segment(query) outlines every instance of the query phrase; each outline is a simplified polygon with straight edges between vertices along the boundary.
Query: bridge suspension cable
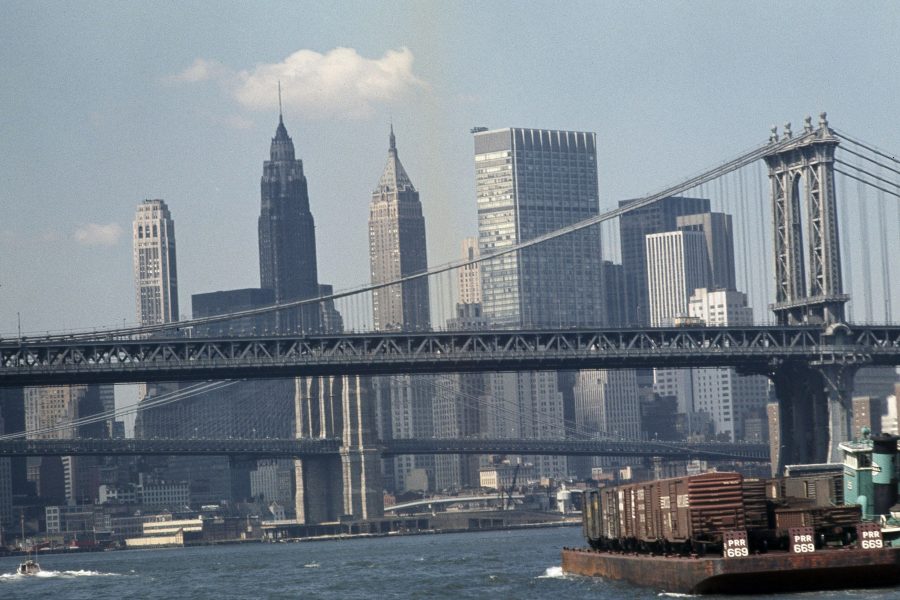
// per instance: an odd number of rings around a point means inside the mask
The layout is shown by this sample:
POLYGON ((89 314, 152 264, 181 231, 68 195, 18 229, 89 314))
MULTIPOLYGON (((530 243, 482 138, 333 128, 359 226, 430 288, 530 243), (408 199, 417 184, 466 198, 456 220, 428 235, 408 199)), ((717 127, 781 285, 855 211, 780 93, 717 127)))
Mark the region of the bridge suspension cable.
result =
POLYGON ((32 430, 21 431, 0 435, 0 440, 20 439, 32 435, 43 435, 76 428, 87 425, 105 421, 109 419, 137 413, 158 407, 189 399, 195 396, 222 389, 236 383, 241 380, 225 380, 221 381, 208 381, 196 383, 172 392, 160 395, 150 400, 126 407, 119 408, 94 414, 70 421, 32 430))
POLYGON ((786 138, 776 142, 767 142, 748 151, 735 158, 658 192, 595 216, 494 252, 484 254, 478 257, 456 260, 423 271, 386 282, 366 284, 327 295, 224 314, 154 325, 113 328, 102 330, 49 334, 40 338, 47 340, 61 340, 109 338, 138 336, 173 330, 185 329, 323 302, 331 301, 401 284, 494 259, 529 248, 610 220, 709 182, 757 161, 768 154, 798 143, 816 134, 811 132, 792 138, 786 138))

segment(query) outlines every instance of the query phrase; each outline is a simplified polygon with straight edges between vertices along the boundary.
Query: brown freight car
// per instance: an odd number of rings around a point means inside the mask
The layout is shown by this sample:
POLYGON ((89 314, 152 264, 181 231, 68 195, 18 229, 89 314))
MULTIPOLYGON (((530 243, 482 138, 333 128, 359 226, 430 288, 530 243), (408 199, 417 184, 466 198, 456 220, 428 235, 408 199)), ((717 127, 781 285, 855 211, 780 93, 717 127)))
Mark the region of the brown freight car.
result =
POLYGON ((816 531, 818 545, 845 545, 852 542, 856 524, 860 519, 860 509, 856 506, 823 506, 814 498, 784 497, 785 490, 798 489, 795 484, 786 485, 783 479, 744 479, 739 473, 708 473, 700 475, 624 485, 587 492, 583 519, 585 537, 594 549, 610 549, 651 552, 703 552, 720 547, 725 531, 746 530, 751 548, 762 553, 771 548, 786 547, 788 531, 791 527, 808 526, 816 531))
POLYGON ((592 546, 599 547, 609 546, 629 550, 665 551, 681 549, 686 551, 699 544, 721 542, 723 531, 745 528, 743 479, 739 473, 708 473, 700 475, 624 485, 589 492, 586 504, 591 507, 585 512, 585 534, 592 546), (600 525, 587 522, 595 519, 600 525))

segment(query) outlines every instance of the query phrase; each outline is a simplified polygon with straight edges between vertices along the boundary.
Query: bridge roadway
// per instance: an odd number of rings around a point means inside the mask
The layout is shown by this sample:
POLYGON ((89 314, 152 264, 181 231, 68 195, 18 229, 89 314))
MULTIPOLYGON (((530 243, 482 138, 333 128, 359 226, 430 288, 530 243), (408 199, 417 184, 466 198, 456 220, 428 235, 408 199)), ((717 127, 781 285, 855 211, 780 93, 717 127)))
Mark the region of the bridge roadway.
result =
POLYGON ((833 362, 879 365, 900 365, 900 325, 837 325, 825 329, 815 326, 678 327, 633 329, 584 329, 398 333, 383 333, 270 337, 123 339, 13 339, 0 341, 0 386, 259 378, 334 375, 365 375, 488 371, 567 370, 610 368, 739 366, 747 372, 763 373, 786 360, 817 364, 833 362))
MULTIPOLYGON (((687 459, 728 460, 754 462, 768 462, 769 446, 762 444, 701 443, 689 444, 646 442, 583 440, 490 440, 396 439, 379 445, 383 455, 416 454, 514 454, 537 455, 658 457, 670 459, 687 459)), ((0 440, 0 457, 95 455, 100 456, 127 455, 223 455, 246 459, 269 458, 310 458, 318 456, 339 454, 342 441, 338 439, 238 439, 216 440, 190 439, 183 440, 149 439, 80 439, 34 440, 16 439, 12 440, 0 440)))

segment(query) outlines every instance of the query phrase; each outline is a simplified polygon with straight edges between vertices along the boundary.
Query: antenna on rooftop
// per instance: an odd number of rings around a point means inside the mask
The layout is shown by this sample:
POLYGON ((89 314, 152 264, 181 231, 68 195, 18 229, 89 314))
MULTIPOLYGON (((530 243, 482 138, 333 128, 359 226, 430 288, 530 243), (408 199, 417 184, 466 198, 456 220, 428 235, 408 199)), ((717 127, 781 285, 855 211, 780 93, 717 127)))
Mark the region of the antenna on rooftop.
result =
POLYGON ((279 115, 279 119, 280 123, 283 120, 282 101, 281 84, 279 79, 278 84, 278 93, 279 115))

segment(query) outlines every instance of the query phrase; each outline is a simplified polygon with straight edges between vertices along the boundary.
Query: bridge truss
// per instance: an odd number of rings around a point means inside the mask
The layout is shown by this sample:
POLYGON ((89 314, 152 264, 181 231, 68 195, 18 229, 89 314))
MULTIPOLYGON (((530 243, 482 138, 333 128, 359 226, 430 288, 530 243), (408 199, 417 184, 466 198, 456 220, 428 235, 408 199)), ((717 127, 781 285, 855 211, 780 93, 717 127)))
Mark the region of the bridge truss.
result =
POLYGON ((584 329, 528 331, 385 333, 259 338, 202 338, 93 341, 88 340, 14 341, 0 343, 0 385, 42 385, 339 375, 362 375, 490 371, 563 370, 659 367, 699 367, 738 366, 748 372, 765 373, 783 361, 869 365, 895 365, 900 363, 900 326, 839 326, 828 328, 809 326, 683 327, 643 329, 584 329))

